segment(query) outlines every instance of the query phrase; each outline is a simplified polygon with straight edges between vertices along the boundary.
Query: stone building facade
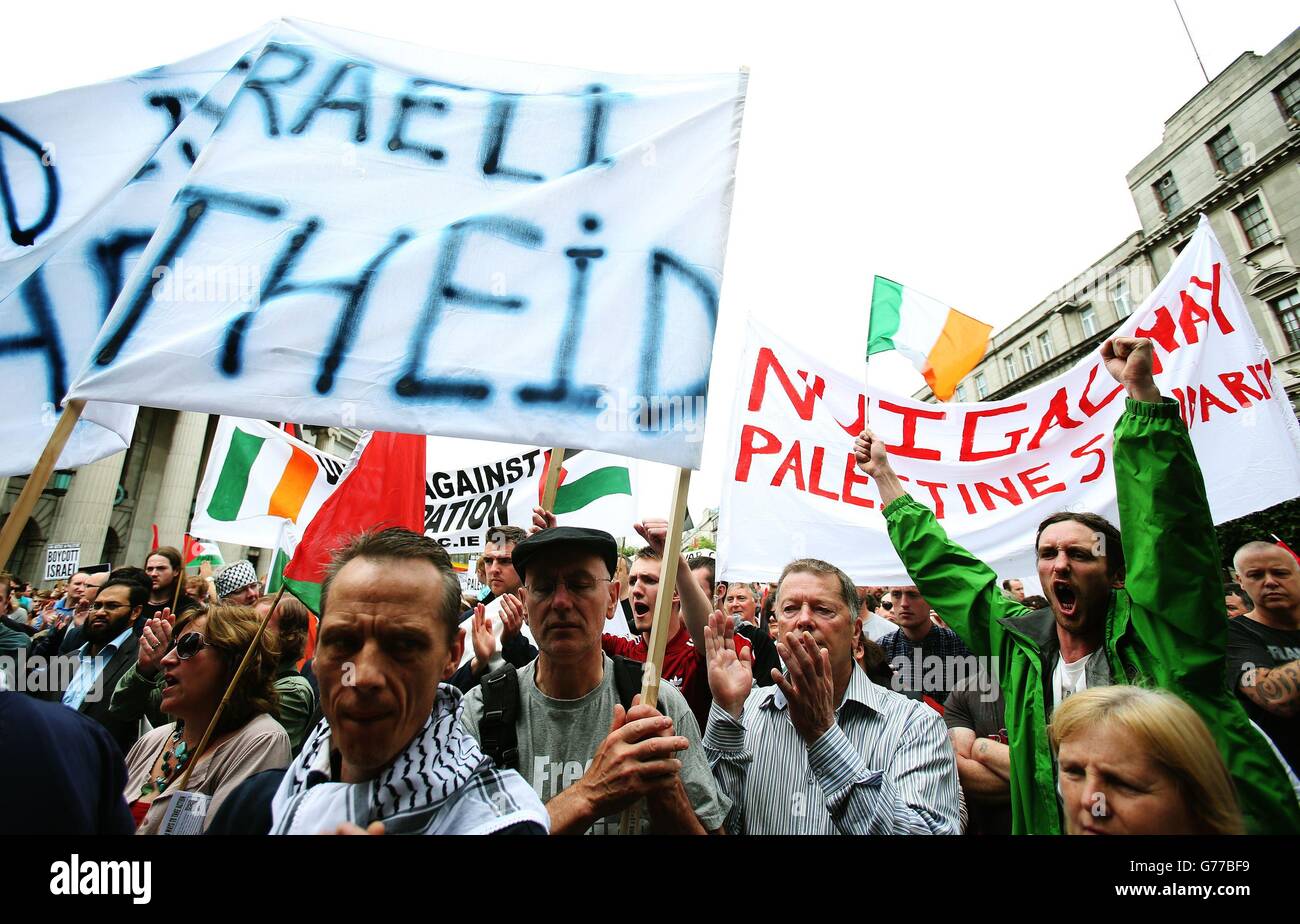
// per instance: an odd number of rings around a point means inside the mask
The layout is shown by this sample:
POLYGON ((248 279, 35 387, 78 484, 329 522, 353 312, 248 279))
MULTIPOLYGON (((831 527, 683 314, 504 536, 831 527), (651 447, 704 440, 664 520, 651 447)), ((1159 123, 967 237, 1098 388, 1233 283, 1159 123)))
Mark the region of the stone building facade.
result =
MULTIPOLYGON (((959 385, 954 401, 1000 400, 1059 373, 1094 349, 1144 300, 1195 231, 1200 213, 1205 213, 1230 263, 1232 276, 1293 404, 1300 413, 1300 171, 1300 32, 1299 28, 1266 55, 1245 52, 1166 120, 1161 144, 1130 171, 1126 179, 1142 225, 1095 264, 992 337, 985 358, 959 385)), ((933 398, 926 388, 917 397, 933 398)))
MULTIPOLYGON (((3 568, 37 585, 42 577, 46 546, 56 543, 80 544, 82 564, 142 565, 153 545, 153 526, 157 524, 159 544, 180 547, 192 516, 194 502, 218 420, 215 415, 148 408, 141 408, 129 449, 72 472, 57 472, 43 493, 16 549, 3 568)), ((304 428, 304 439, 321 449, 346 458, 356 443, 359 431, 323 428, 304 428)), ((220 544, 225 561, 248 557, 263 575, 270 565, 270 555, 256 549, 220 544)), ((0 478, 0 520, 10 512, 27 479, 23 477, 0 478)))

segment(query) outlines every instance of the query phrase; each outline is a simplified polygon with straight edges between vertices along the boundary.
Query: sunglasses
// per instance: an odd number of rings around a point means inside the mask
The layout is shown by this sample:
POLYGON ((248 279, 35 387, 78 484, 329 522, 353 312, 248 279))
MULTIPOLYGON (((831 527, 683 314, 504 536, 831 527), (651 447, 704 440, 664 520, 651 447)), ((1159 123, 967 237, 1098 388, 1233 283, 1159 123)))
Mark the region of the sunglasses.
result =
POLYGON ((172 647, 180 660, 188 660, 205 647, 215 647, 197 632, 191 632, 183 635, 174 641, 172 647))

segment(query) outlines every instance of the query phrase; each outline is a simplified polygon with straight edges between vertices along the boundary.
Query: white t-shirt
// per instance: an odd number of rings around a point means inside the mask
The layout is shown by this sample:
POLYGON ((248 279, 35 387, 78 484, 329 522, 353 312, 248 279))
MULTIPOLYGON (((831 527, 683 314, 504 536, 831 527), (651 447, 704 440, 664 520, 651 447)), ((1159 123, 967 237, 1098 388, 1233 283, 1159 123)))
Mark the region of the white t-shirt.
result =
POLYGON ((1090 661, 1098 652, 1095 651, 1074 662, 1066 662, 1063 657, 1059 659, 1052 676, 1053 692, 1053 704, 1055 708, 1071 695, 1087 690, 1086 669, 1090 661))

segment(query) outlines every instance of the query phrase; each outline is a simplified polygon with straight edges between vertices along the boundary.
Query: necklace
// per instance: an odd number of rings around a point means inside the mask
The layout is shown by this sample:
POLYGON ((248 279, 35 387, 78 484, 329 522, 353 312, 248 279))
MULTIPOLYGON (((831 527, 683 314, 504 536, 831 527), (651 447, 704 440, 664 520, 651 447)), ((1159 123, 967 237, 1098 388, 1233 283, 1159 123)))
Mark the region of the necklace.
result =
POLYGON ((146 796, 153 788, 160 795, 183 769, 188 761, 190 754, 183 737, 184 721, 179 719, 169 741, 169 747, 162 755, 162 773, 142 785, 141 796, 146 796))

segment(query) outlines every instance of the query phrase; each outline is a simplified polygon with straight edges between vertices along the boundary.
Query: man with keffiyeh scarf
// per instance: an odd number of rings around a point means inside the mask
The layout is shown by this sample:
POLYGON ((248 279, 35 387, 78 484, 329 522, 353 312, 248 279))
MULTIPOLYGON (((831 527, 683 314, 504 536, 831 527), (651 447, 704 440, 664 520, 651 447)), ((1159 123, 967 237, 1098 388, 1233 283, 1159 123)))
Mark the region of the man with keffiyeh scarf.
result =
POLYGON ((325 718, 308 737, 301 754, 282 775, 278 770, 251 778, 226 801, 208 833, 546 834, 549 826, 547 811, 530 786, 515 771, 497 770, 459 723, 463 694, 446 682, 461 658, 463 632, 458 628, 460 585, 440 544, 402 528, 363 534, 336 552, 322 591, 322 619, 315 664, 325 718))

